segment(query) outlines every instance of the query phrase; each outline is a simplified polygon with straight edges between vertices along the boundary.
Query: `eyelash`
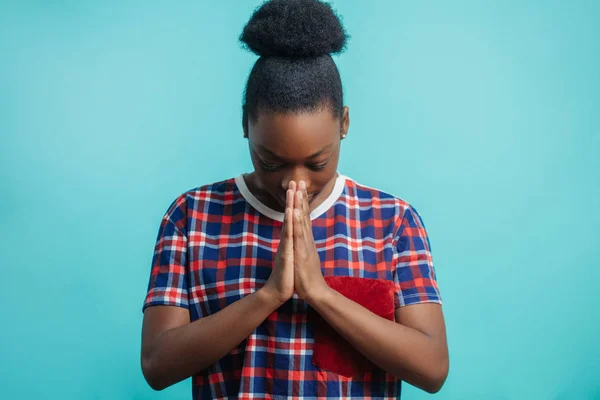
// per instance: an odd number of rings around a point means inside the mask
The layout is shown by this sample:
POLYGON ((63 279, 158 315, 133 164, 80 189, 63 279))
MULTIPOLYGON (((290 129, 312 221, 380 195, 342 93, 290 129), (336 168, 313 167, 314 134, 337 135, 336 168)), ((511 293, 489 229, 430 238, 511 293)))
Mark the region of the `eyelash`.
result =
MULTIPOLYGON (((274 172, 279 170, 283 168, 283 166, 270 165, 261 161, 261 162, 263 169, 269 172, 274 172)), ((327 165, 329 161, 326 162, 322 164, 309 166, 310 170, 318 171, 324 169, 327 165)))
POLYGON ((322 164, 318 165, 309 166, 310 169, 318 171, 324 169, 327 165, 329 161, 326 162, 322 164))
POLYGON ((281 169, 281 166, 275 166, 261 162, 263 169, 270 172, 273 172, 278 170, 281 169))

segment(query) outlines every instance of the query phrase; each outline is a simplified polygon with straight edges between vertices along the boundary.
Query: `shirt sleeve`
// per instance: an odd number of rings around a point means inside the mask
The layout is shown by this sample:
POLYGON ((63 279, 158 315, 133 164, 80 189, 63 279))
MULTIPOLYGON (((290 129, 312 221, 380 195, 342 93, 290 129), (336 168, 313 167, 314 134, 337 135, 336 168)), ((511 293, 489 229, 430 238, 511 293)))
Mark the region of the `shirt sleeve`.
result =
POLYGON ((430 248, 430 242, 423 222, 419 214, 412 206, 408 205, 404 211, 400 226, 396 234, 394 246, 395 290, 395 308, 412 304, 430 302, 442 304, 442 302, 438 286, 430 248))
POLYGON ((185 232, 186 218, 184 203, 179 199, 173 203, 161 221, 154 251, 147 293, 143 305, 143 312, 148 306, 163 305, 177 306, 189 309, 188 295, 187 274, 188 267, 187 262, 187 236, 185 232))

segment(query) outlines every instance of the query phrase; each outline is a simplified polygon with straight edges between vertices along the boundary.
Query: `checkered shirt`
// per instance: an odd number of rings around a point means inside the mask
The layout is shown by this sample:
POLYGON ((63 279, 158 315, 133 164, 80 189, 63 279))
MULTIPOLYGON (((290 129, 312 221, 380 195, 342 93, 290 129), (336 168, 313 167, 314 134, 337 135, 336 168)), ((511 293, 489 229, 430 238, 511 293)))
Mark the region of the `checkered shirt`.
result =
MULTIPOLYGON (((271 271, 281 232, 282 222, 257 210, 256 198, 241 188, 239 177, 190 190, 178 197, 171 205, 162 219, 154 252, 147 294, 143 306, 167 305, 188 308, 191 321, 211 315, 257 290, 265 284, 271 271)), ((312 217, 312 229, 324 276, 349 276, 393 281, 395 285, 395 306, 400 307, 414 303, 441 302, 430 250, 430 243, 420 215, 407 202, 384 192, 361 185, 346 177, 340 175, 340 193, 333 193, 329 208, 312 217)), ((295 295, 254 330, 248 338, 212 366, 192 377, 192 399, 388 399, 401 397, 401 381, 379 368, 360 377, 349 378, 316 367, 312 361, 314 338, 314 329, 307 315, 309 306, 295 295)))

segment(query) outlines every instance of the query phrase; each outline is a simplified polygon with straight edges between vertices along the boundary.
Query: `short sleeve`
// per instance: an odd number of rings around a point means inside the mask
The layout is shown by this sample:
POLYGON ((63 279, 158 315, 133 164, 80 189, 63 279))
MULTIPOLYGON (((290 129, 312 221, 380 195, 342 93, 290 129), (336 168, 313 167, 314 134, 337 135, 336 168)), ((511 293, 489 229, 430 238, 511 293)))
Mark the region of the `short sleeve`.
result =
POLYGON ((143 310, 150 306, 161 305, 168 305, 189 308, 187 277, 187 236, 182 226, 185 226, 185 213, 180 204, 176 201, 162 219, 160 226, 152 260, 152 264, 147 293, 143 306, 143 310))
POLYGON ((397 231, 394 244, 395 294, 395 308, 412 304, 429 302, 442 303, 434 268, 429 239, 423 222, 420 216, 412 206, 408 205, 404 211, 400 226, 397 231))

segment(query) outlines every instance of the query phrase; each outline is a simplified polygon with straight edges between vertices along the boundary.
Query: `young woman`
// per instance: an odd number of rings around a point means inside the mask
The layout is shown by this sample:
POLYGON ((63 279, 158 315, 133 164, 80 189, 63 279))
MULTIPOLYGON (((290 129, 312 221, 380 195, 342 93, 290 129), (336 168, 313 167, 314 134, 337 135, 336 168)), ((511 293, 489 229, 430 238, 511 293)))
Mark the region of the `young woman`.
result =
POLYGON ((169 208, 160 225, 145 302, 141 358, 143 373, 151 387, 160 390, 191 376, 193 399, 342 398, 399 398, 403 380, 431 393, 439 390, 446 378, 449 364, 444 321, 427 234, 419 215, 413 207, 395 196, 361 185, 337 172, 341 143, 349 131, 349 109, 344 105, 339 72, 330 55, 344 50, 346 33, 329 5, 315 0, 270 0, 255 12, 244 29, 240 41, 260 56, 248 77, 243 108, 243 132, 248 141, 254 172, 197 188, 180 195, 169 208))

